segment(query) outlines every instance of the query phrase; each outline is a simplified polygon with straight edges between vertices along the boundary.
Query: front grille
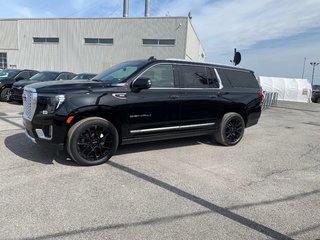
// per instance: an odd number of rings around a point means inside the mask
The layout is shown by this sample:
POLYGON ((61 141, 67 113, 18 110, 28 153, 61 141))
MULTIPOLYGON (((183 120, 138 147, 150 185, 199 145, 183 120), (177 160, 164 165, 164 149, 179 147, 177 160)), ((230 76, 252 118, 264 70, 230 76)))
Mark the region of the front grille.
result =
POLYGON ((35 90, 30 88, 29 89, 25 89, 23 93, 23 110, 24 110, 23 114, 24 118, 30 121, 31 121, 34 115, 36 109, 37 103, 37 94, 35 90))

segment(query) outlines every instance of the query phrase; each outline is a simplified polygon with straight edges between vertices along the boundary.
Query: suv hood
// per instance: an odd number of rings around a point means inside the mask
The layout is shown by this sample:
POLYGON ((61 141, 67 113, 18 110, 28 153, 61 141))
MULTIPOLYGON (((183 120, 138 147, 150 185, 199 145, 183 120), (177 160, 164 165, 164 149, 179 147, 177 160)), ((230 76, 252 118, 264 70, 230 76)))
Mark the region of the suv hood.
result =
POLYGON ((21 80, 17 82, 16 82, 12 85, 15 87, 23 87, 29 84, 35 83, 36 82, 31 80, 25 79, 27 80, 21 80))
POLYGON ((100 82, 97 82, 89 80, 60 80, 58 81, 49 81, 31 84, 26 87, 26 90, 31 88, 35 89, 38 93, 45 93, 64 94, 70 92, 68 91, 76 92, 74 91, 82 92, 101 91, 105 91, 105 88, 116 87, 122 86, 125 84, 112 84, 100 82))

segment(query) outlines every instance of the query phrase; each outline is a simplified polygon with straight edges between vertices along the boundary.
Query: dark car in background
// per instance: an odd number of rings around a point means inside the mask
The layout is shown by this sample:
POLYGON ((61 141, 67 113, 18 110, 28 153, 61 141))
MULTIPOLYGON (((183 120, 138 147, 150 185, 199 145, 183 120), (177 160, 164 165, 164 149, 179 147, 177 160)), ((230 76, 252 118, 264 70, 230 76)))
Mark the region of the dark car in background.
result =
POLYGON ((23 69, 25 70, 15 69, 5 69, 0 71, 0 100, 3 101, 8 101, 10 97, 10 90, 13 84, 24 79, 28 79, 38 73, 38 72, 39 71, 23 69))
POLYGON ((311 98, 312 102, 316 103, 320 103, 320 85, 313 85, 312 88, 312 96, 311 98))
POLYGON ((71 79, 74 80, 89 80, 95 77, 97 74, 89 73, 79 73, 81 74, 77 74, 74 78, 71 79))
POLYGON ((14 83, 11 89, 10 94, 10 100, 18 102, 22 102, 22 94, 25 86, 34 83, 42 82, 46 81, 63 80, 70 80, 76 76, 76 74, 70 72, 66 72, 46 71, 42 71, 44 72, 40 72, 28 79, 27 79, 14 83))

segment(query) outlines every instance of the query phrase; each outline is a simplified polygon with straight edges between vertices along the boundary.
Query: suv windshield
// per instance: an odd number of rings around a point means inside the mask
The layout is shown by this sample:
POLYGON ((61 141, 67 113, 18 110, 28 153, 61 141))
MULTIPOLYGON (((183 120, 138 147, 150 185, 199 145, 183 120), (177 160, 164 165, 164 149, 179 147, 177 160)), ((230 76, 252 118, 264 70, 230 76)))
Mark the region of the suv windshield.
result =
POLYGON ((76 75, 73 79, 72 77, 72 80, 87 80, 92 78, 96 76, 96 74, 80 74, 76 75))
POLYGON ((18 70, 6 69, 1 71, 0 72, 0 78, 11 78, 18 74, 20 71, 18 70))
POLYGON ((109 69, 93 78, 93 80, 106 82, 111 83, 119 83, 124 82, 133 74, 147 63, 147 61, 143 60, 139 61, 130 61, 122 63, 121 63, 110 68, 109 69))
POLYGON ((57 72, 42 72, 38 73, 31 77, 30 80, 38 81, 42 81, 49 80, 47 81, 54 80, 55 80, 59 73, 57 72))

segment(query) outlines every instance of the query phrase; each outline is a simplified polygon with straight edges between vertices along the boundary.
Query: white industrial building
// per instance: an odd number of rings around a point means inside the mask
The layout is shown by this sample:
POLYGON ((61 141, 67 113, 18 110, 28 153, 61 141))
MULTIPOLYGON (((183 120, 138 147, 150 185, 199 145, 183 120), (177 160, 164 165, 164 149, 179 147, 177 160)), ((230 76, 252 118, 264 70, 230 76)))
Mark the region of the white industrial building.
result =
POLYGON ((118 18, 71 18, 43 19, 0 19, 0 68, 23 68, 39 70, 46 70, 69 71, 77 73, 82 72, 89 72, 98 73, 111 66, 120 62, 131 59, 144 59, 153 56, 159 59, 172 58, 178 58, 199 61, 204 61, 205 53, 189 17, 150 17, 144 17, 132 18, 128 17, 118 18))

